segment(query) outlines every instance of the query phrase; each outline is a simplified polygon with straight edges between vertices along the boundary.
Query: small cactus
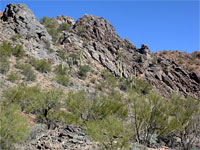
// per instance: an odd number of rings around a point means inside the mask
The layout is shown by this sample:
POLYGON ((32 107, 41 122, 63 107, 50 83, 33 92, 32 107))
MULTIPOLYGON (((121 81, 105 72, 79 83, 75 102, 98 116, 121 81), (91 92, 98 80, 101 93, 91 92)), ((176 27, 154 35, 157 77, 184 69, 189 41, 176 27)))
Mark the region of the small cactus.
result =
POLYGON ((80 65, 82 65, 82 61, 83 51, 81 49, 80 54, 80 65))
POLYGON ((120 62, 120 76, 122 79, 122 71, 123 73, 122 66, 122 59, 120 62))

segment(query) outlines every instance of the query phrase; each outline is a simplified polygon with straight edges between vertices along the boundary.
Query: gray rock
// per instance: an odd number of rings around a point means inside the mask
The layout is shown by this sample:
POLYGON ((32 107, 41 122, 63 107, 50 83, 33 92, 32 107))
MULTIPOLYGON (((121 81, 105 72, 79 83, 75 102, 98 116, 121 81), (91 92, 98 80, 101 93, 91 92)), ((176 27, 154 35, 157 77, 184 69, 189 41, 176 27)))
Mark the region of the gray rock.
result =
POLYGON ((2 19, 4 22, 8 22, 10 27, 15 30, 15 32, 21 35, 27 39, 33 38, 37 40, 36 41, 40 43, 41 41, 48 45, 50 45, 51 41, 51 37, 47 32, 43 25, 40 24, 30 9, 24 4, 14 4, 12 3, 8 5, 7 6, 3 14, 2 19))

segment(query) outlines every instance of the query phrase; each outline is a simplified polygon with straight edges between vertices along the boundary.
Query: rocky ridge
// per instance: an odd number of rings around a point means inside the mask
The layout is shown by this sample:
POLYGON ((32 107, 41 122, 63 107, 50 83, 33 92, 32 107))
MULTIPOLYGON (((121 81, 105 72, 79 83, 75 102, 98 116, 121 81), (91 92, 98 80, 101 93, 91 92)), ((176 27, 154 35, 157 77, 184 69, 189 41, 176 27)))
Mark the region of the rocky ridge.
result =
MULTIPOLYGON (((97 72, 101 72, 106 68, 116 76, 116 78, 122 77, 132 79, 137 76, 150 83, 157 91, 166 96, 173 92, 179 92, 185 96, 189 95, 200 99, 200 78, 196 72, 189 72, 185 70, 175 62, 160 56, 156 56, 152 55, 149 48, 144 44, 142 44, 141 48, 138 48, 127 39, 122 39, 117 33, 112 25, 108 21, 101 17, 97 17, 92 15, 85 15, 76 22, 71 18, 63 16, 59 16, 57 19, 58 24, 67 23, 71 25, 70 30, 68 31, 62 31, 59 35, 57 43, 53 43, 51 37, 43 25, 39 23, 29 8, 23 4, 9 4, 6 8, 0 20, 0 43, 4 40, 11 41, 12 36, 18 34, 22 37, 19 42, 23 45, 27 55, 33 56, 39 59, 44 59, 50 62, 54 65, 61 62, 68 67, 70 66, 69 59, 62 60, 57 51, 62 51, 68 56, 71 54, 83 55, 83 63, 89 65, 97 72), (49 48, 54 50, 53 52, 49 52, 49 48)), ((38 131, 34 132, 28 143, 23 148, 24 149, 85 149, 90 150, 97 146, 84 132, 81 127, 65 125, 51 130, 38 131)), ((81 81, 72 74, 71 76, 73 84, 67 87, 62 86, 61 88, 68 90, 77 90, 82 89, 87 90, 88 93, 95 93, 94 89, 86 87, 87 81, 81 81)), ((42 75, 40 77, 40 81, 41 83, 54 73, 42 75)), ((51 85, 45 86, 42 88, 49 88, 51 85)), ((21 144, 18 149, 23 149, 21 144)), ((58 87, 54 83, 52 87, 58 87)), ((6 81, 4 86, 8 86, 6 81)), ((52 83, 52 80, 47 80, 52 83)))
POLYGON ((160 51, 153 54, 156 56, 161 56, 167 59, 170 59, 177 63, 179 65, 186 70, 190 72, 196 72, 200 77, 200 51, 196 51, 190 54, 186 52, 182 52, 175 50, 177 51, 160 51))
MULTIPOLYGON (((74 24, 72 18, 68 19, 61 17, 57 19, 70 22, 73 25, 71 30, 67 32, 63 31, 59 39, 60 46, 56 47, 68 54, 71 52, 78 53, 83 52, 84 60, 91 59, 94 64, 96 63, 105 67, 119 77, 132 78, 136 76, 140 77, 149 82, 154 87, 164 95, 167 95, 173 92, 179 92, 185 95, 189 95, 198 98, 200 97, 200 77, 194 72, 188 72, 173 61, 157 56, 153 56, 147 46, 143 44, 139 49, 127 39, 123 40, 116 32, 113 26, 108 21, 103 18, 90 15, 85 15, 81 18, 74 24)), ((48 53, 48 47, 56 48, 51 41, 51 37, 47 32, 43 25, 39 23, 29 8, 23 4, 9 4, 5 10, 1 19, 0 32, 3 36, 1 38, 9 39, 13 34, 20 34, 24 39, 24 46, 27 52, 28 53, 40 59, 52 60, 54 63, 58 63, 59 59, 55 53, 48 53)))
POLYGON ((123 76, 126 78, 131 78, 134 76, 140 77, 149 82, 164 95, 174 92, 180 92, 185 95, 189 95, 194 96, 199 98, 200 94, 200 87, 199 83, 200 79, 198 75, 194 72, 187 72, 181 67, 173 61, 157 56, 152 56, 148 47, 143 44, 139 50, 127 39, 124 40, 119 37, 116 32, 112 25, 107 21, 100 17, 93 16, 89 15, 85 15, 77 21, 73 28, 74 29, 72 33, 64 33, 64 40, 60 43, 67 48, 71 45, 78 46, 78 51, 82 50, 85 55, 85 59, 91 58, 108 69, 112 72, 117 76, 123 76), (78 30, 80 27, 86 29, 82 31, 78 30), (84 40, 88 40, 88 44, 84 44, 84 40), (78 41, 83 41, 81 45, 78 41))

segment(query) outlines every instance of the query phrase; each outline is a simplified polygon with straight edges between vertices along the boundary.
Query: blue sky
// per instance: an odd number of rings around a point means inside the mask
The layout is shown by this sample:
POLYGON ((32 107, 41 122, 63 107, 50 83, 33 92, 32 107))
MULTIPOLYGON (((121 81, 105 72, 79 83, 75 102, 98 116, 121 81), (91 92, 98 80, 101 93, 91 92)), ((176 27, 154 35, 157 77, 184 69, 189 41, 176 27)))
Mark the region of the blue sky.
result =
POLYGON ((66 15, 72 17, 76 20, 81 17, 85 14, 90 14, 103 17, 109 21, 114 27, 119 35, 123 38, 128 37, 130 41, 134 44, 139 48, 142 43, 148 45, 152 52, 163 50, 178 50, 190 53, 194 51, 200 50, 200 33, 199 29, 200 25, 200 11, 199 13, 200 6, 200 2, 197 0, 196 1, 190 0, 145 0, 138 1, 134 0, 87 0, 89 1, 83 0, 41 0, 0 0, 0 10, 3 11, 8 3, 23 3, 27 4, 30 9, 34 12, 35 16, 39 19, 44 16, 51 17, 55 17, 59 15, 66 15))

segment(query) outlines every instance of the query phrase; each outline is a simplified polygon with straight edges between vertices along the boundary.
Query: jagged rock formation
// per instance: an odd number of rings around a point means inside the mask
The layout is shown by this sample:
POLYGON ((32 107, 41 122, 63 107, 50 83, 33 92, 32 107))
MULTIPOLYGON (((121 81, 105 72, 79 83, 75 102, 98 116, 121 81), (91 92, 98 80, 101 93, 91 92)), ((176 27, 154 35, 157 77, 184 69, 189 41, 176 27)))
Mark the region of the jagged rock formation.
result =
MULTIPOLYGON (((148 47, 144 45, 139 49, 127 39, 124 40, 119 37, 114 28, 109 22, 101 17, 98 17, 90 15, 85 15, 73 25, 73 21, 71 20, 73 27, 69 32, 63 31, 59 40, 60 44, 59 49, 68 52, 78 53, 82 51, 85 60, 90 59, 95 63, 107 68, 117 76, 123 76, 126 78, 130 78, 137 76, 142 78, 152 84, 154 88, 164 95, 174 92, 179 92, 185 95, 190 95, 200 99, 200 89, 199 76, 195 73, 189 73, 174 62, 165 58, 152 56, 148 47)), ((7 38, 8 38, 17 33, 24 37, 24 46, 27 52, 41 59, 53 59, 54 62, 59 62, 56 57, 56 53, 48 53, 47 49, 52 45, 51 39, 45 28, 38 22, 28 7, 23 4, 9 4, 6 9, 1 19, 2 24, 0 26, 0 33, 7 38)), ((67 21, 67 18, 59 17, 58 21, 67 21)))
POLYGON ((48 52, 48 48, 52 47, 51 37, 48 33, 44 26, 40 24, 30 9, 24 4, 19 4, 17 5, 12 3, 6 6, 6 8, 1 19, 2 24, 0 26, 0 32, 3 36, 1 37, 1 41, 4 40, 10 39, 13 35, 17 34, 21 35, 24 40, 24 47, 26 47, 26 51, 31 54, 40 59, 53 59, 56 63, 57 59, 55 55, 56 54, 47 54, 48 52))
POLYGON ((196 51, 190 54, 186 52, 177 51, 177 50, 175 51, 161 51, 154 53, 155 56, 159 56, 172 60, 178 64, 179 65, 186 70, 190 72, 196 72, 200 77, 200 51, 196 51))
POLYGON ((74 50, 83 50, 86 59, 91 58, 95 60, 100 64, 107 68, 117 76, 121 76, 122 75, 127 78, 133 77, 135 75, 141 77, 151 83, 155 89, 159 90, 163 95, 167 95, 173 92, 179 92, 185 95, 189 95, 200 99, 200 91, 199 76, 195 73, 189 73, 182 68, 174 62, 165 58, 152 56, 148 47, 143 44, 140 49, 136 49, 135 45, 134 45, 127 39, 124 40, 119 37, 116 32, 112 25, 106 20, 102 18, 90 15, 85 15, 77 21, 74 27, 74 32, 70 33, 65 33, 63 39, 61 43, 65 45, 65 47, 69 47, 70 45, 75 46, 74 50), (87 44, 83 44, 85 40, 89 40, 87 44), (81 46, 80 41, 83 41, 81 46))

